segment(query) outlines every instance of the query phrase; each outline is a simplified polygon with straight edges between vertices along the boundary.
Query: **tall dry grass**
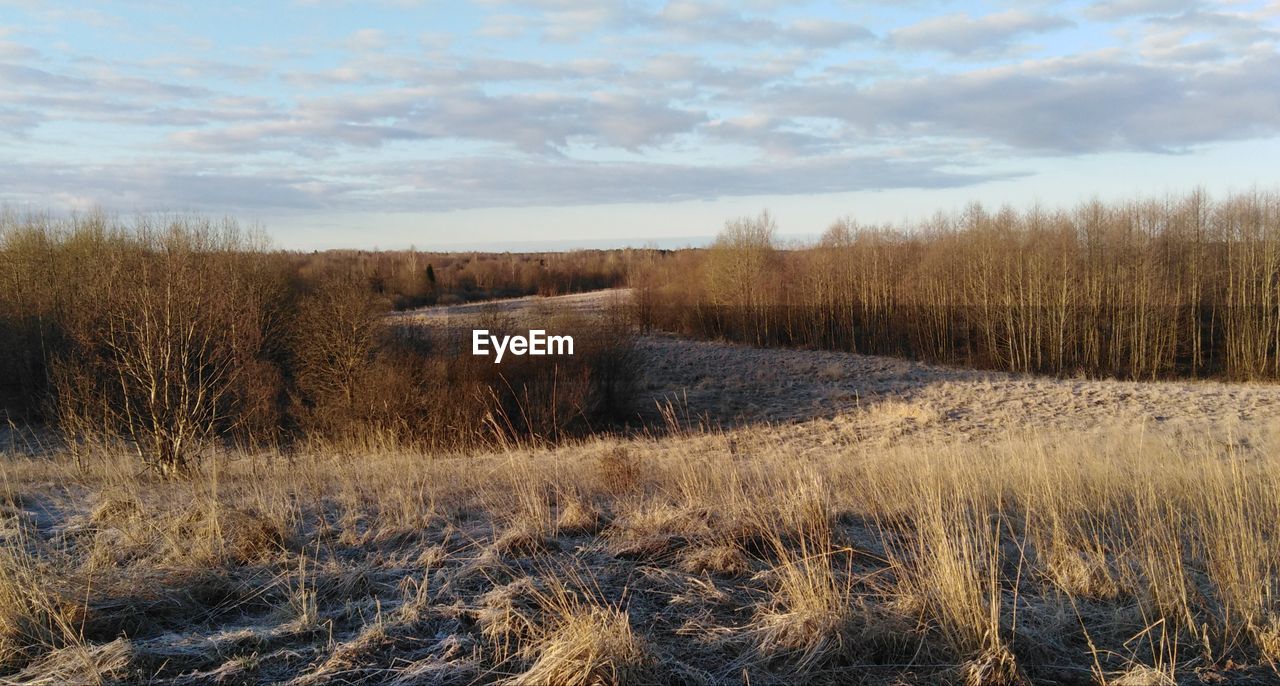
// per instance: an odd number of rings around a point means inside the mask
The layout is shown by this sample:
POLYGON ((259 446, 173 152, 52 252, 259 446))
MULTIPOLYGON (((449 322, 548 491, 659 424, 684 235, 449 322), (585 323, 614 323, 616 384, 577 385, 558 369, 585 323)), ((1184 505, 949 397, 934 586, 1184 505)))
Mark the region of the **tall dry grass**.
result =
MULTIPOLYGON (((232 649, 157 660, 174 636, 243 627, 261 637, 289 626, 282 645, 315 659, 258 665, 256 675, 393 674, 411 662, 424 674, 430 650, 471 645, 447 660, 481 680, 641 683, 681 678, 721 683, 794 679, 834 683, 856 672, 875 682, 990 683, 1161 683, 1195 674, 1273 679, 1280 622, 1276 600, 1280 471, 1271 434, 1258 430, 1242 442, 1138 432, 1011 436, 985 444, 853 444, 802 453, 771 429, 746 429, 733 433, 630 440, 598 439, 569 446, 425 461, 404 453, 366 454, 356 461, 332 454, 220 459, 189 481, 163 484, 99 462, 78 471, 69 460, 9 459, 3 467, 14 514, 28 498, 83 532, 58 552, 14 546, 20 564, 5 566, 6 619, 7 670, 22 670, 68 648, 91 652, 126 634, 134 669, 211 669, 241 654, 232 649), (47 484, 63 483, 80 496, 61 498, 47 484), (397 649, 419 657, 389 663, 397 649)), ((18 523, 29 540, 52 540, 48 524, 18 523)))

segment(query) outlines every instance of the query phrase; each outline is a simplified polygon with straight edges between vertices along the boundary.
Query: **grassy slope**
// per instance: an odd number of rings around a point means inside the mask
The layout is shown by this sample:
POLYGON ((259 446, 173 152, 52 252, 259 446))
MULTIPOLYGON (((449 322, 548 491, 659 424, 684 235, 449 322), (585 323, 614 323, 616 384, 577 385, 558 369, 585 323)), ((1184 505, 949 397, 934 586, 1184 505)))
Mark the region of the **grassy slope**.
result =
POLYGON ((601 439, 556 450, 431 460, 394 454, 210 461, 205 477, 186 485, 135 480, 124 464, 103 463, 82 474, 59 460, 3 462, 5 544, 0 559, 0 659, 17 682, 150 680, 155 683, 290 681, 296 683, 665 682, 785 681, 798 670, 817 682, 863 675, 873 683, 897 680, 990 683, 1026 678, 1078 682, 1142 678, 1149 684, 1209 671, 1235 678, 1275 678, 1268 665, 1280 650, 1280 622, 1275 607, 1279 470, 1269 431, 1260 428, 1229 443, 1126 432, 1016 436, 984 444, 849 441, 820 450, 794 447, 778 430, 760 429, 637 440, 601 439))
POLYGON ((1274 681, 1280 639, 1277 609, 1280 503, 1272 387, 1217 384, 1129 384, 977 374, 879 358, 721 346, 657 338, 644 343, 652 359, 646 389, 657 399, 688 386, 665 415, 672 423, 660 438, 596 438, 573 446, 447 458, 397 454, 227 455, 209 459, 194 482, 162 483, 139 476, 125 457, 107 457, 81 472, 67 457, 0 459, 0 679, 20 683, 667 683, 813 682, 920 683, 1169 683, 1216 679, 1274 681), (812 418, 799 424, 742 426, 722 432, 689 431, 679 419, 755 408, 754 420, 812 418))

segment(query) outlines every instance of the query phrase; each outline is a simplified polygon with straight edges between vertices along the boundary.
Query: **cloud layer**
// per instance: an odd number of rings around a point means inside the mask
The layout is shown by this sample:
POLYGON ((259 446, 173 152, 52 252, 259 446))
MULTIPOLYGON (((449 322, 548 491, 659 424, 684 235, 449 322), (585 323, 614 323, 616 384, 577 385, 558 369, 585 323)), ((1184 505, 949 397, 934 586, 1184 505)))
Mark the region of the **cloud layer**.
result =
POLYGON ((1280 63, 1276 3, 1125 0, 1083 6, 1045 3, 971 7, 958 3, 812 4, 553 0, 487 0, 443 15, 440 5, 397 2, 366 9, 313 1, 281 11, 234 18, 263 28, 245 33, 180 8, 136 15, 123 8, 52 12, 39 3, 10 5, 0 36, 0 143, 9 162, 0 167, 0 202, 122 209, 312 209, 430 211, 479 207, 669 201, 734 196, 962 186, 1029 172, 1019 163, 1033 156, 1082 156, 1121 151, 1169 154, 1229 140, 1280 137, 1280 63))

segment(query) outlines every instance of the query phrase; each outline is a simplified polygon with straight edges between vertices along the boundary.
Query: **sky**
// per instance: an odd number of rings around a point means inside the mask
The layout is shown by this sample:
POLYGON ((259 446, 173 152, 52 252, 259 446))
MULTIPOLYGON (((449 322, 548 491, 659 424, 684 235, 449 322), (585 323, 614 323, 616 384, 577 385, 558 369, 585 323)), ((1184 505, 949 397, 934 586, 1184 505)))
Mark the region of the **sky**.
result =
POLYGON ((1280 0, 1201 2, 1193 0, 966 2, 593 1, 579 0, 197 2, 59 2, 0 0, 0 205, 17 212, 189 212, 232 217, 263 228, 279 246, 296 249, 509 247, 689 243, 716 232, 727 219, 771 209, 783 234, 816 235, 836 218, 905 223, 968 204, 1065 207, 1094 198, 1162 197, 1200 187, 1214 194, 1280 187, 1280 0))

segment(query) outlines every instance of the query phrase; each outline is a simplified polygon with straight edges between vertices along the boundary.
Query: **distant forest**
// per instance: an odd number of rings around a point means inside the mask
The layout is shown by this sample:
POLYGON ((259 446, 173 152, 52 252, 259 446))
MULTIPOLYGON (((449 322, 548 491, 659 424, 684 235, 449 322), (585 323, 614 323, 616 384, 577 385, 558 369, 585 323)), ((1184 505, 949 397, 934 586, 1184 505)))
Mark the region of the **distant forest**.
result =
POLYGON ((641 255, 654 251, 642 249, 614 249, 535 253, 487 253, 483 252, 445 253, 409 251, 359 251, 341 250, 306 253, 285 253, 301 279, 310 279, 318 274, 345 273, 365 283, 373 294, 386 299, 391 309, 402 310, 418 307, 533 295, 553 296, 625 285, 629 266, 641 255))
POLYGON ((800 249, 780 249, 774 220, 768 213, 730 221, 710 249, 675 253, 632 277, 633 299, 642 325, 690 335, 767 346, 796 346, 905 357, 1006 371, 1144 379, 1208 376, 1243 379, 1280 379, 1280 193, 1256 191, 1213 200, 1202 191, 1156 200, 1086 203, 1072 209, 988 209, 979 205, 907 226, 865 225, 851 219, 835 222, 817 244, 800 249))

